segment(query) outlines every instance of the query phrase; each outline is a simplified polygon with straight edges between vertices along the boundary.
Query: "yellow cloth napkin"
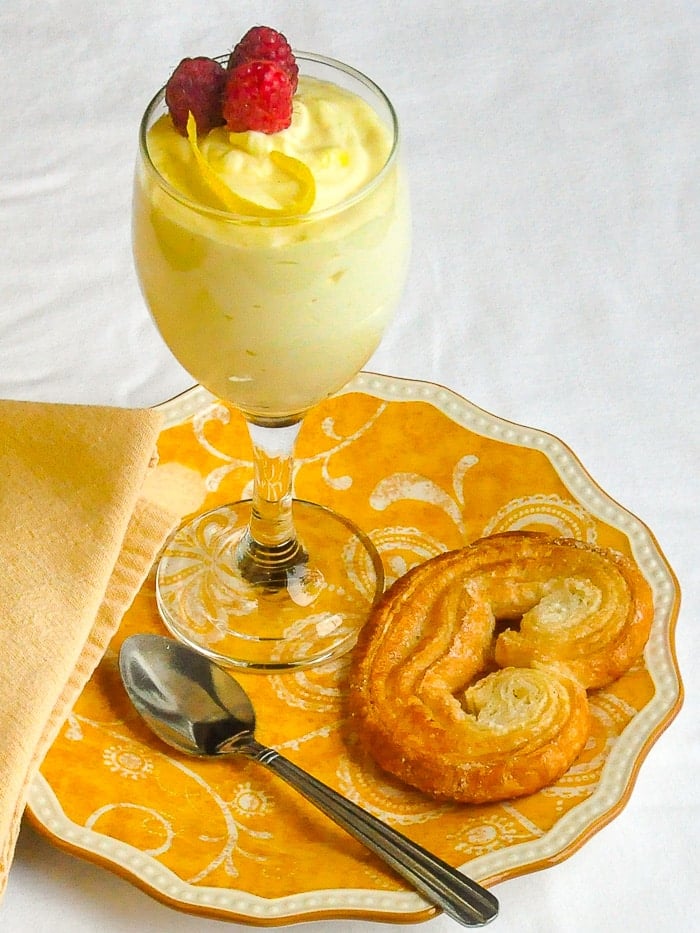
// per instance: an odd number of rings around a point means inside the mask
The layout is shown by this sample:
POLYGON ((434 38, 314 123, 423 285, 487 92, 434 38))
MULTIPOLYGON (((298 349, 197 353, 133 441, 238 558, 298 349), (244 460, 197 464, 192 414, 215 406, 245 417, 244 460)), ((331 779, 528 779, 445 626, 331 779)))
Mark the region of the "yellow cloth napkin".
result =
POLYGON ((72 706, 102 656, 123 615, 149 571, 163 541, 177 521, 173 500, 162 498, 147 477, 155 462, 160 416, 152 411, 103 407, 0 401, 0 898, 5 888, 28 787, 72 706))

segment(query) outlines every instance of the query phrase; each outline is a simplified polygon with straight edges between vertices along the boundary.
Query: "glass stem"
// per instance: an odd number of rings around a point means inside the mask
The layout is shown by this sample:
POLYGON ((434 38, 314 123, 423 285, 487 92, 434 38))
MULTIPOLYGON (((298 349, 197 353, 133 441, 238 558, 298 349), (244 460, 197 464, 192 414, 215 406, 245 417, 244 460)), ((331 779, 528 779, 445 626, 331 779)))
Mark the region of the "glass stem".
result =
POLYGON ((249 422, 248 428, 252 443, 254 460, 254 478, 250 522, 248 528, 238 545, 237 560, 241 572, 249 582, 276 588, 286 586, 290 572, 308 559, 296 535, 292 512, 292 492, 295 442, 301 426, 300 421, 289 425, 279 426, 265 426, 249 422))

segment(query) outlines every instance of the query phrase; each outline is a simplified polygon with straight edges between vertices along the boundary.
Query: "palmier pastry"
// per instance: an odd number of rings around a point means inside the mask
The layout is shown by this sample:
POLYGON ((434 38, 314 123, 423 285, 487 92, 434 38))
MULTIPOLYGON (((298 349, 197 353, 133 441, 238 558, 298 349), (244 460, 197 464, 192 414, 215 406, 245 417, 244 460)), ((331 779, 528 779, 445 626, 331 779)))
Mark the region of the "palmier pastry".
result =
POLYGON ((382 768, 421 790, 438 797, 478 803, 527 795, 555 781, 571 766, 589 736, 589 714, 586 687, 618 675, 641 653, 651 622, 651 599, 646 583, 630 560, 570 539, 520 532, 492 536, 425 562, 395 582, 371 614, 355 649, 349 692, 350 709, 367 750, 382 768), (494 636, 495 620, 521 620, 520 627, 494 636))
MULTIPOLYGON (((536 661, 547 665, 562 664, 588 689, 604 686, 620 677, 641 655, 648 639, 654 611, 652 594, 648 583, 632 560, 613 550, 597 548, 572 538, 550 539, 543 535, 520 533, 516 566, 511 569, 505 566, 503 582, 511 586, 510 594, 497 584, 491 591, 493 610, 499 618, 520 617, 519 628, 503 630, 495 644, 495 661, 500 666, 528 666, 536 661), (534 586, 532 602, 524 591, 519 606, 517 590, 529 579, 534 586), (505 598, 505 604, 499 607, 498 598, 505 598)), ((509 534, 482 539, 476 545, 496 555, 508 544, 509 534)))

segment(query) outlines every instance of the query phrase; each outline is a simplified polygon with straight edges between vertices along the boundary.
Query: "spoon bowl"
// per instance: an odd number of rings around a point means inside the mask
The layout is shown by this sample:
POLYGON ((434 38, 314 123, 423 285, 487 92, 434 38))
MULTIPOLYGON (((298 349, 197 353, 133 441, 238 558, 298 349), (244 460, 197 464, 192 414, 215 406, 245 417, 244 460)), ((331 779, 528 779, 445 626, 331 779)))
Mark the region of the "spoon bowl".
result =
POLYGON ((498 914, 498 901, 489 891, 309 774, 271 748, 263 745, 255 739, 255 711, 247 694, 227 670, 185 645, 160 635, 140 634, 126 638, 120 650, 119 663, 123 684, 134 707, 148 725, 163 741, 182 752, 202 757, 216 757, 229 754, 241 754, 260 763, 283 779, 328 816, 372 850, 418 890, 428 900, 464 926, 483 926, 498 914))
POLYGON ((248 696, 238 682, 221 667, 181 643, 156 635, 138 635, 127 638, 122 647, 119 660, 121 677, 128 695, 137 711, 153 731, 164 741, 182 752, 201 757, 229 754, 236 742, 253 736, 256 722, 254 709, 248 696))

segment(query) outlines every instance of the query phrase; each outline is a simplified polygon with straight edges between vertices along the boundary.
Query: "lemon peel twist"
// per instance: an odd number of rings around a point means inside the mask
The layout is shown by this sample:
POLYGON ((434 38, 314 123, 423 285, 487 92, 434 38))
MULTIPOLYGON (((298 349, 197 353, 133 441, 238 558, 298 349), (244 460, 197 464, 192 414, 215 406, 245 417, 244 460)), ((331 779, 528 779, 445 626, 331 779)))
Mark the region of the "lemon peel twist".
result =
POLYGON ((274 166, 294 180, 299 188, 295 198, 279 208, 267 207, 235 193, 215 170, 202 152, 198 144, 196 120, 190 111, 187 122, 187 137, 194 157, 202 177, 208 188, 228 211, 249 216, 266 218, 287 217, 309 213, 316 196, 316 186, 313 174, 305 163, 280 151, 274 150, 269 153, 269 157, 274 166))

